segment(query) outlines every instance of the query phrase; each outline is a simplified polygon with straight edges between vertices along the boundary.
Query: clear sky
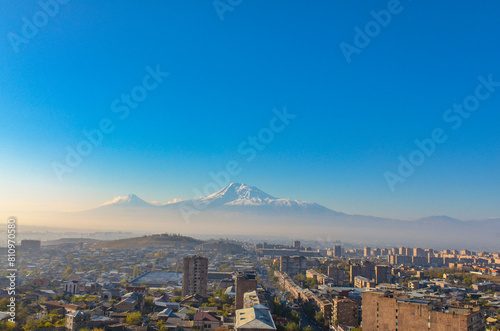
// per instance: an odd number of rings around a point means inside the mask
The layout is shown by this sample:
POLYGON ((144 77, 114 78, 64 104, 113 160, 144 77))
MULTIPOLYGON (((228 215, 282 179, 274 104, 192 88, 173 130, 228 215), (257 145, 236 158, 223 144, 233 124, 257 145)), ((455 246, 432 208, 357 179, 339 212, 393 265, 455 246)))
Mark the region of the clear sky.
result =
POLYGON ((3 3, 0 13, 0 130, 1 176, 0 210, 10 215, 23 211, 74 211, 92 208, 116 196, 134 193, 146 200, 164 201, 193 198, 193 188, 201 190, 212 180, 209 173, 223 171, 230 160, 238 161, 242 171, 229 180, 256 186, 274 196, 313 201, 338 211, 408 219, 444 214, 461 219, 500 217, 500 86, 481 87, 478 107, 455 129, 458 120, 444 119, 447 110, 467 99, 473 104, 480 75, 500 83, 499 2, 411 1, 306 1, 220 0, 217 11, 212 1, 105 1, 89 0, 46 6, 47 15, 36 1, 12 1, 3 3), (442 128, 448 138, 403 182, 395 183, 393 193, 384 175, 388 171, 398 176, 399 156, 406 158, 417 148, 413 140, 430 138, 435 128, 442 128), (67 146, 73 148, 86 139, 82 132, 97 129, 104 118, 114 127, 80 164, 57 179, 54 163, 66 165, 67 146), (239 154, 238 147, 260 132, 268 133, 274 109, 283 110, 296 116, 248 162, 249 154, 239 154), (135 92, 140 98, 144 78, 149 89, 143 101, 127 108, 120 95, 135 92), (377 25, 371 11, 389 10, 390 18, 380 13, 377 25), (158 67, 167 77, 145 77, 158 67), (340 44, 352 49, 359 46, 347 59, 340 44), (370 34, 356 39, 357 28, 370 34))

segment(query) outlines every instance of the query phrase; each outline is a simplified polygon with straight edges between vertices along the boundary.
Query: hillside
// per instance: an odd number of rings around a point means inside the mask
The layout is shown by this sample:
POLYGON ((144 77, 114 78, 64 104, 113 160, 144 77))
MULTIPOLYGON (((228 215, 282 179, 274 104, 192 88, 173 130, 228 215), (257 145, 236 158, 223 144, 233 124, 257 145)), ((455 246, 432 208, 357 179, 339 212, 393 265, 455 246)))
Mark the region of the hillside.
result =
POLYGON ((151 235, 140 237, 123 239, 101 242, 92 246, 93 248, 110 249, 126 249, 150 247, 162 247, 167 248, 174 247, 178 248, 183 247, 192 247, 203 243, 205 241, 198 240, 193 238, 175 234, 158 234, 156 235, 151 235))
POLYGON ((73 244, 84 243, 88 245, 102 242, 102 240, 87 238, 60 238, 62 239, 52 240, 42 241, 41 244, 43 246, 49 246, 67 244, 73 244))

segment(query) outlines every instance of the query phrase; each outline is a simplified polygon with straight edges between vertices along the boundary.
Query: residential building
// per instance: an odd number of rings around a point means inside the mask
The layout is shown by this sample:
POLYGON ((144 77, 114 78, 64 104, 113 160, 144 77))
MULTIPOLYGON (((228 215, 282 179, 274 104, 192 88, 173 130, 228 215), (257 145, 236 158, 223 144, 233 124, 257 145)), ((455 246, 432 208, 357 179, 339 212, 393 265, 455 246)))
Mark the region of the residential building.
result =
POLYGON ((337 299, 333 299, 333 303, 332 324, 337 325, 355 327, 359 326, 359 304, 356 302, 347 298, 341 298, 337 299))
POLYGON ((341 269, 336 266, 329 266, 328 269, 328 276, 333 284, 337 286, 343 286, 345 281, 345 274, 344 270, 341 269))
POLYGON ((195 313, 193 320, 193 326, 195 330, 205 331, 208 330, 214 330, 222 325, 222 323, 220 319, 214 315, 208 312, 201 312, 199 311, 195 313))
POLYGON ((78 294, 79 292, 79 281, 75 280, 70 280, 63 285, 63 291, 73 294, 78 294))
POLYGON ((204 257, 199 256, 191 256, 183 258, 183 271, 182 294, 183 297, 193 294, 197 294, 203 296, 207 296, 208 269, 208 259, 204 257))
POLYGON ((290 275, 294 275, 300 273, 304 273, 307 269, 307 259, 303 256, 281 256, 280 259, 280 270, 282 273, 286 273, 290 275))
POLYGON ((436 301, 411 299, 404 295, 399 295, 392 292, 372 291, 362 292, 362 327, 363 331, 374 331, 378 330, 395 331, 431 330, 442 331, 448 330, 461 331, 475 331, 484 330, 485 321, 482 312, 478 307, 466 306, 451 306, 445 307, 436 301))
POLYGON ((350 267, 350 282, 354 284, 354 279, 356 276, 360 276, 365 277, 371 280, 371 279, 375 279, 375 269, 374 264, 368 261, 362 261, 361 264, 351 264, 350 267))
POLYGON ((89 313, 82 311, 77 311, 75 312, 66 314, 66 329, 71 331, 75 331, 89 327, 91 319, 91 315, 89 313))
POLYGON ((369 257, 371 254, 371 248, 367 246, 365 247, 364 248, 364 257, 369 257))
POLYGON ((354 280, 354 287, 359 288, 371 288, 376 286, 375 282, 365 277, 360 276, 356 276, 354 280))
POLYGON ((389 283, 389 285, 392 281, 392 268, 391 266, 383 265, 379 265, 375 266, 375 282, 376 284, 389 283))
POLYGON ((276 326, 269 310, 252 308, 248 308, 246 309, 240 309, 236 311, 236 319, 234 327, 236 331, 242 330, 249 331, 261 331, 277 330, 276 326))
POLYGON ((342 255, 342 249, 341 245, 335 245, 334 248, 334 257, 341 257, 342 255))
POLYGON ((258 282, 255 276, 256 274, 239 272, 236 276, 235 287, 235 303, 236 309, 242 309, 244 306, 244 296, 246 292, 256 291, 258 282))

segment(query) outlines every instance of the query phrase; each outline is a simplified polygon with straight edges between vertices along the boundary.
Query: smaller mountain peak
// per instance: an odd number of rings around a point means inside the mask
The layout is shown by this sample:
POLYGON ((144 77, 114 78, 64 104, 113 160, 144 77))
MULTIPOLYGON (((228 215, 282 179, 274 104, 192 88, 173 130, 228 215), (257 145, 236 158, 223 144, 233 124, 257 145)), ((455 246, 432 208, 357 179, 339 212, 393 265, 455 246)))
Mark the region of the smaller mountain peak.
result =
POLYGON ((137 196, 137 195, 133 194, 129 194, 126 196, 120 196, 116 197, 112 200, 101 204, 101 206, 117 205, 134 206, 144 206, 151 205, 137 196))

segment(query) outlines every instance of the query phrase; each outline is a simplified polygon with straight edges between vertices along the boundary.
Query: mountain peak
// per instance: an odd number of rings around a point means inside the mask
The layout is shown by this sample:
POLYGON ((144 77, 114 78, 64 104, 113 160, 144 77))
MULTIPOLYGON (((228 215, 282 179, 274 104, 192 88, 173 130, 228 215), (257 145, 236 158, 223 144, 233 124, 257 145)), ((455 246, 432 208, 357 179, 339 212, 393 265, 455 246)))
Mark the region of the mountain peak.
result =
POLYGON ((133 194, 129 194, 126 196, 120 196, 116 197, 112 200, 104 203, 100 206, 120 205, 122 206, 141 207, 147 206, 151 205, 137 196, 137 195, 133 194))
POLYGON ((200 198, 199 200, 204 203, 212 203, 216 201, 217 205, 230 203, 231 204, 240 204, 236 202, 241 202, 246 201, 247 203, 242 204, 249 204, 249 202, 260 204, 264 201, 270 200, 274 200, 275 198, 255 187, 249 186, 245 184, 239 183, 232 183, 227 186, 216 192, 208 196, 200 198))

